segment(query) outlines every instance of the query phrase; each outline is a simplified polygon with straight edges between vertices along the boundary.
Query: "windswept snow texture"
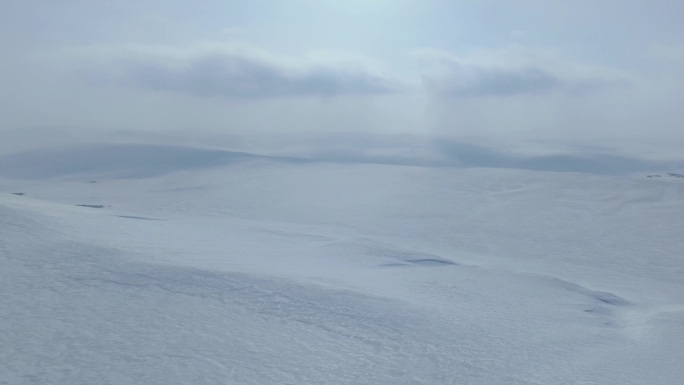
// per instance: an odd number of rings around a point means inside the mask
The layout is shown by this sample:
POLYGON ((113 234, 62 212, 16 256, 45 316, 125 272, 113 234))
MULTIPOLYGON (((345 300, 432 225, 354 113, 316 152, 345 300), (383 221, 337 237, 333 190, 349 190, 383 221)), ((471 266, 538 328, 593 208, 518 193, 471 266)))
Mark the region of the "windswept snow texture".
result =
POLYGON ((626 178, 513 170, 432 168, 359 164, 328 164, 262 161, 201 165, 145 175, 118 164, 103 164, 65 178, 44 179, 35 174, 0 180, 0 354, 0 384, 463 384, 672 385, 684 379, 684 184, 653 177, 626 178), (100 171, 115 170, 116 179, 100 171))

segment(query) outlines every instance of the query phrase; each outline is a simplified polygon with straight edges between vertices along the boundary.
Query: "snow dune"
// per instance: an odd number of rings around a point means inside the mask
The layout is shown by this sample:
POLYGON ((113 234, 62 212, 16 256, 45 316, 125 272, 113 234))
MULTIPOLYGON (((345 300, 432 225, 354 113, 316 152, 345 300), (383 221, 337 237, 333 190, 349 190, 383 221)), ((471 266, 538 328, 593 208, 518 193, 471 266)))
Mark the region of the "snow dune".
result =
MULTIPOLYGON (((684 229, 684 185, 661 180, 491 169, 432 168, 360 164, 331 164, 271 159, 204 163, 155 171, 128 170, 116 155, 96 167, 79 169, 70 164, 50 173, 23 168, 15 159, 0 165, 24 171, 0 182, 0 319, 0 384, 217 384, 677 384, 684 376, 684 259, 681 254, 684 229)), ((194 150, 166 148, 168 159, 181 159, 194 150)))

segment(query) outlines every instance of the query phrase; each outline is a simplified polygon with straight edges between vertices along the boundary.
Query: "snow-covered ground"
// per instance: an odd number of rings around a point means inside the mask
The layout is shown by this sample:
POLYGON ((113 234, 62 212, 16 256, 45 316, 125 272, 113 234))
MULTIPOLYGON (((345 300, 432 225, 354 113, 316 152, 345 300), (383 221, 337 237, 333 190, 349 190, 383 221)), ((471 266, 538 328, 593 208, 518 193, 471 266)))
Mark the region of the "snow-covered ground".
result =
POLYGON ((118 164, 116 153, 92 167, 76 167, 78 161, 50 162, 49 171, 27 157, 0 160, 0 170, 13 179, 0 179, 0 384, 679 384, 684 376, 684 186, 676 177, 621 177, 495 169, 469 169, 303 162, 235 154, 207 154, 167 147, 162 164, 143 158, 118 164))

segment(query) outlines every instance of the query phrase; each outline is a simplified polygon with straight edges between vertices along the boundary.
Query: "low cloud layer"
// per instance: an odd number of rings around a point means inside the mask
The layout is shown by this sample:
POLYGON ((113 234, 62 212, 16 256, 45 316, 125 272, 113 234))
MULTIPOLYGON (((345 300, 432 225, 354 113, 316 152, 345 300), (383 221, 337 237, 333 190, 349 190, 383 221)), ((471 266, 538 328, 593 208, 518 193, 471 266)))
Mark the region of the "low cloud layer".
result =
POLYGON ((509 97, 521 95, 540 95, 556 92, 567 94, 582 94, 598 89, 628 85, 630 82, 624 74, 583 65, 561 57, 557 53, 533 50, 520 46, 497 50, 461 55, 433 50, 420 51, 416 54, 423 64, 422 80, 427 91, 439 96, 465 98, 482 97, 509 97))
POLYGON ((358 60, 352 60, 280 57, 251 48, 220 45, 209 45, 186 49, 179 49, 167 47, 146 47, 142 46, 108 49, 106 55, 97 57, 98 49, 80 49, 81 64, 93 79, 123 83, 137 87, 160 91, 167 91, 204 97, 257 98, 292 97, 306 96, 329 97, 339 95, 367 95, 392 93, 398 90, 399 84, 388 75, 358 60))

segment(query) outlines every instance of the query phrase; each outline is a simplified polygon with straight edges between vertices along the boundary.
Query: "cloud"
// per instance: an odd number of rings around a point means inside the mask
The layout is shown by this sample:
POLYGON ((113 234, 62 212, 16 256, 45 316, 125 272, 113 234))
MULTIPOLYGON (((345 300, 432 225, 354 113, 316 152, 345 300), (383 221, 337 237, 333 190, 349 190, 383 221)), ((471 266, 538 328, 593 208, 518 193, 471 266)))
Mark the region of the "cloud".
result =
POLYGON ((426 81, 428 88, 445 95, 464 97, 489 96, 509 96, 519 94, 527 94, 548 92, 561 86, 561 80, 552 74, 539 68, 532 67, 517 69, 495 68, 472 68, 462 67, 458 68, 454 66, 453 78, 428 77, 426 81))
POLYGON ((463 98, 484 97, 508 97, 520 95, 542 95, 554 92, 579 95, 595 90, 629 84, 628 77, 615 70, 593 67, 573 62, 557 53, 531 49, 519 46, 484 52, 467 55, 459 55, 437 50, 423 50, 416 54, 423 64, 422 80, 424 86, 430 93, 443 96, 463 98))
POLYGON ((204 97, 259 98, 310 96, 328 97, 339 95, 367 95, 393 93, 400 88, 399 82, 375 65, 356 58, 330 58, 314 57, 292 58, 273 55, 251 47, 211 44, 183 49, 164 47, 132 46, 115 48, 109 47, 93 47, 76 50, 79 64, 91 80, 120 83, 158 91, 167 91, 204 97))

